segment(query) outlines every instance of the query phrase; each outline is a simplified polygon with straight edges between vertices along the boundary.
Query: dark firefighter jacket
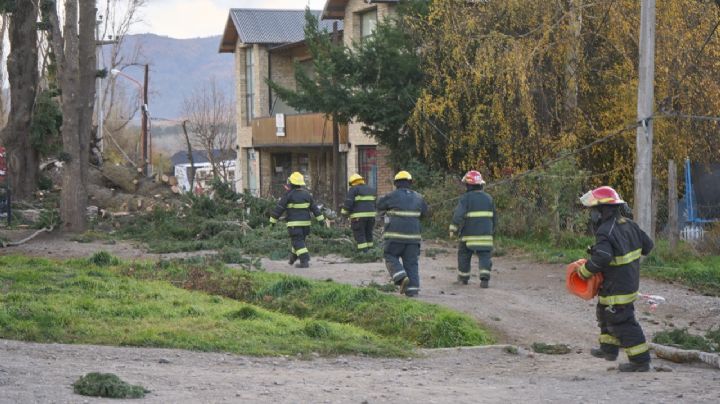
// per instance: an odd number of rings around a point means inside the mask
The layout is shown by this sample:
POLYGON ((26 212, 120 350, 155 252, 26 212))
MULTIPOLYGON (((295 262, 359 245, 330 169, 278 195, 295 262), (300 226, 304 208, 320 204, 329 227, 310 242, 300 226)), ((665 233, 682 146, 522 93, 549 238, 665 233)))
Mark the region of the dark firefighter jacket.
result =
POLYGON ((320 222, 325 219, 320 210, 314 203, 312 196, 308 191, 300 188, 293 188, 286 193, 280 200, 271 213, 270 223, 276 223, 283 213, 287 212, 286 217, 287 227, 296 227, 311 226, 311 221, 310 211, 314 215, 316 220, 320 222))
POLYGON ((591 256, 587 263, 579 268, 579 274, 584 278, 588 278, 597 273, 602 273, 604 279, 598 294, 600 304, 612 306, 633 303, 637 298, 639 287, 640 256, 649 254, 654 245, 652 240, 632 221, 621 216, 614 216, 601 223, 596 233, 596 243, 591 249, 591 256))
POLYGON ((375 216, 375 202, 376 198, 374 189, 366 185, 360 185, 352 186, 349 190, 343 206, 340 214, 347 215, 352 219, 361 218, 370 218, 375 216))
POLYGON ((496 214, 492 197, 488 194, 480 190, 473 190, 467 192, 461 196, 454 213, 450 227, 450 231, 457 231, 461 241, 466 243, 467 249, 484 251, 492 249, 493 245, 493 236, 496 225, 496 214))
POLYGON ((395 242, 411 244, 421 242, 421 231, 420 218, 426 216, 428 211, 427 205, 420 194, 407 188, 399 188, 390 193, 385 195, 378 200, 377 205, 378 211, 383 212, 386 216, 386 222, 384 232, 384 239, 395 242))

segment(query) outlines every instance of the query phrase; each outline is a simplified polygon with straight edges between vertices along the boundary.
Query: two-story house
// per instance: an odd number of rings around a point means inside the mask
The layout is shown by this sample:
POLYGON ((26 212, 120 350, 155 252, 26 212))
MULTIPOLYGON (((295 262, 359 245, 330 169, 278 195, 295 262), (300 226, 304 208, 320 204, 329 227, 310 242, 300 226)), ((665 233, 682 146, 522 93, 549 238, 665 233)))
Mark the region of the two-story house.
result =
MULTIPOLYGON (((235 53, 237 112, 237 159, 236 190, 246 190, 262 196, 277 195, 283 191, 282 186, 291 172, 300 171, 305 175, 308 186, 318 199, 330 201, 333 177, 332 121, 321 113, 300 113, 287 105, 274 94, 266 82, 267 78, 291 88, 295 86, 294 63, 297 62, 312 74, 311 56, 304 41, 305 10, 247 9, 231 9, 220 45, 220 53, 235 53)), ((392 190, 392 171, 387 160, 388 152, 373 138, 362 132, 360 122, 341 122, 340 130, 341 179, 356 171, 365 177, 369 185, 377 187, 379 195, 392 190)), ((394 1, 328 0, 323 11, 313 11, 320 19, 321 27, 331 30, 336 21, 344 43, 350 46, 373 32, 378 19, 391 14, 394 1)))

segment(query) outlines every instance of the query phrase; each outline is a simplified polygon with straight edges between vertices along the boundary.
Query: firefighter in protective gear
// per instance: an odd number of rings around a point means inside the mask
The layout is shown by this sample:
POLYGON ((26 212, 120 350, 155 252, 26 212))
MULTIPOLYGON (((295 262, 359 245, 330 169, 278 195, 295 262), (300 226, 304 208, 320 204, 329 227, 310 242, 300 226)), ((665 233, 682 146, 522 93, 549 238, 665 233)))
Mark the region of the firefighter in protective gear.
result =
POLYGON ((400 292, 409 297, 414 297, 419 293, 420 285, 418 262, 420 253, 421 233, 420 219, 428 214, 428 207, 423 198, 420 194, 410 189, 412 184, 412 176, 406 171, 401 171, 396 174, 394 181, 396 189, 392 192, 378 199, 377 208, 380 213, 385 215, 384 242, 384 257, 387 269, 394 283, 400 286, 400 292))
POLYGON ((357 244, 358 251, 363 252, 369 252, 371 247, 373 247, 373 230, 375 223, 375 204, 376 198, 375 190, 369 186, 365 184, 363 177, 358 174, 353 174, 349 179, 348 183, 350 188, 343 206, 340 213, 349 217, 351 221, 351 226, 354 238, 357 244))
POLYGON ((591 218, 597 242, 589 249, 590 257, 585 264, 577 269, 578 274, 586 280, 598 273, 602 273, 603 281, 600 286, 596 311, 597 320, 600 328, 599 347, 591 350, 593 356, 613 361, 617 358, 620 348, 624 349, 630 362, 619 365, 619 370, 623 372, 641 372, 648 371, 650 367, 650 356, 643 330, 635 318, 634 303, 638 296, 640 275, 640 258, 652 250, 653 242, 638 225, 622 215, 625 203, 613 188, 605 186, 590 190, 580 198, 582 204, 591 209, 591 218))
POLYGON ((325 218, 318 207, 314 202, 312 196, 307 190, 303 189, 305 182, 303 175, 298 172, 293 172, 288 179, 288 183, 290 188, 287 192, 280 200, 271 213, 270 218, 270 223, 274 225, 285 212, 286 214, 287 227, 291 242, 291 256, 288 263, 291 265, 299 259, 299 262, 295 266, 299 268, 305 268, 309 267, 310 256, 305 241, 310 232, 311 220, 311 211, 318 222, 324 222, 325 218))
POLYGON ((492 265, 491 257, 493 246, 493 236, 496 228, 497 218, 492 197, 483 191, 485 182, 478 171, 472 170, 466 173, 462 180, 466 187, 466 193, 461 196, 454 211, 452 222, 449 227, 450 237, 457 233, 460 239, 458 249, 458 284, 467 285, 470 279, 471 267, 472 254, 477 254, 479 261, 479 276, 481 288, 488 288, 492 265))

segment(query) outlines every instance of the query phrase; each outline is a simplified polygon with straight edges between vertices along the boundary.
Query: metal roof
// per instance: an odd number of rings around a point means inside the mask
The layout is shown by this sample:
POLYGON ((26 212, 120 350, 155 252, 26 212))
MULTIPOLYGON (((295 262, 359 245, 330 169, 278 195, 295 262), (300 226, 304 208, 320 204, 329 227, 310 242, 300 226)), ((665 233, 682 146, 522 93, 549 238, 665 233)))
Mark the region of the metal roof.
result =
MULTIPOLYGON (((236 160, 236 152, 233 150, 225 150, 213 149, 213 155, 216 159, 225 161, 230 160, 236 160)), ((170 158, 173 166, 185 164, 189 164, 190 162, 187 151, 179 151, 170 158)), ((193 160, 194 164, 201 164, 210 162, 206 150, 193 150, 193 160)))
MULTIPOLYGON (((277 44, 296 42, 304 39, 305 15, 305 10, 248 9, 231 9, 230 13, 238 33, 239 39, 242 43, 277 44)), ((326 21, 319 21, 320 28, 332 30, 332 22, 326 21)), ((319 19, 321 10, 311 10, 312 14, 319 19)))

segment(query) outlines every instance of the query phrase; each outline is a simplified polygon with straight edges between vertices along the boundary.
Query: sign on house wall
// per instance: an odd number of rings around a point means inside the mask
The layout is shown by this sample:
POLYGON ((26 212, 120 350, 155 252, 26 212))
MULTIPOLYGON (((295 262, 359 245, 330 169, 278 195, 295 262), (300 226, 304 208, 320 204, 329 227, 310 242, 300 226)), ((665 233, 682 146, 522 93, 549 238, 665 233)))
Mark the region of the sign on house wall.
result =
POLYGON ((283 113, 277 113, 275 117, 276 117, 276 136, 280 137, 284 137, 285 135, 285 114, 283 113))

